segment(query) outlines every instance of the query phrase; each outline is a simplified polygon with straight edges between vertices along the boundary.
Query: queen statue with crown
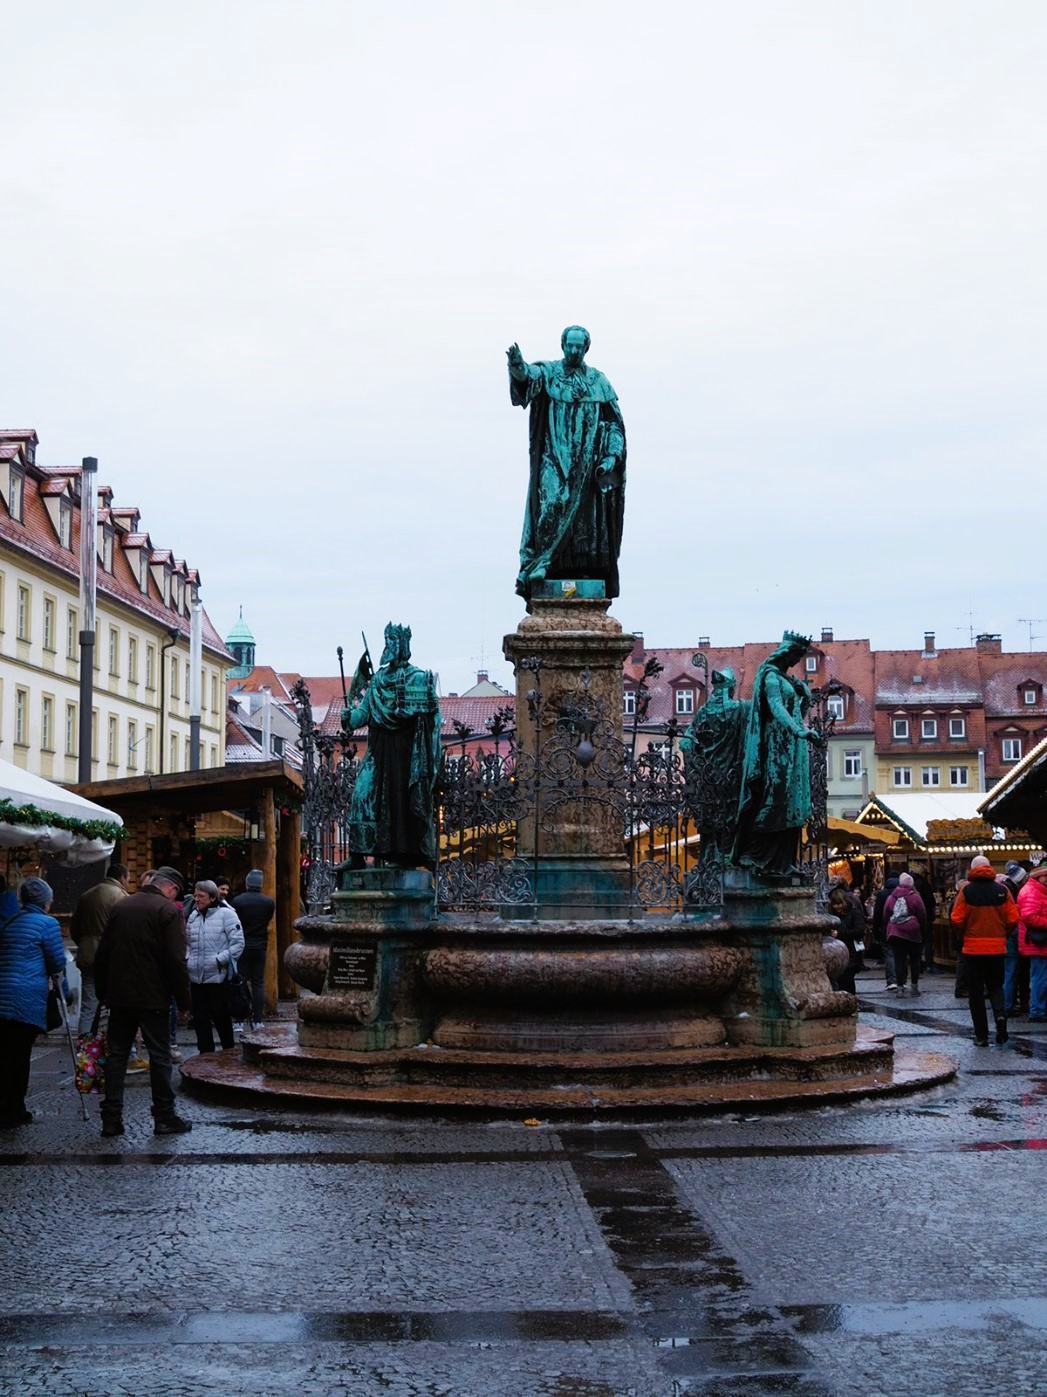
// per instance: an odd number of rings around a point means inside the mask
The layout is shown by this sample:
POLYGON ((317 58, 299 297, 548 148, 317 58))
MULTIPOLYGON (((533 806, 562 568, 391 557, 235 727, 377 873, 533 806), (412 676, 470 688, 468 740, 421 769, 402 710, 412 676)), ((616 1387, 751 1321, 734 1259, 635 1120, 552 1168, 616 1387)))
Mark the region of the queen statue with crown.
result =
POLYGON ((812 703, 812 692, 806 682, 787 673, 810 649, 810 638, 787 629, 778 647, 761 665, 756 674, 743 742, 738 817, 732 862, 764 876, 785 876, 795 872, 801 831, 812 813, 809 743, 822 741, 816 730, 808 727, 805 720, 812 703))

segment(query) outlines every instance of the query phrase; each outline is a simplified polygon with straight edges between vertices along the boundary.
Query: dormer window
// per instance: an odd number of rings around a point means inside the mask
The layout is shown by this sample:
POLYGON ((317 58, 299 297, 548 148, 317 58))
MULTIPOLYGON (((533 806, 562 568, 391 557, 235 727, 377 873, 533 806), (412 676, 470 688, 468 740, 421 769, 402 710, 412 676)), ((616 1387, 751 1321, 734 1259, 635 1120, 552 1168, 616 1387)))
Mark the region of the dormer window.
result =
POLYGON ((24 482, 24 473, 13 466, 10 471, 9 498, 9 511, 11 518, 19 523, 23 522, 24 482))
POLYGON ((1020 738, 1002 738, 1002 760, 1009 763, 1020 761, 1022 754, 1022 743, 1020 738))
POLYGON ((833 694, 828 696, 826 703, 827 717, 840 721, 844 720, 845 715, 845 700, 843 694, 833 694))
POLYGON ((930 717, 924 717, 921 721, 921 740, 930 741, 936 740, 938 731, 936 718, 930 717))
POLYGON ((71 550, 72 546, 72 527, 73 509, 71 500, 64 498, 60 501, 59 514, 59 539, 62 547, 71 550))
POLYGON ((950 739, 964 739, 966 736, 966 725, 965 718, 961 717, 950 717, 949 722, 949 735, 950 739))
POLYGON ((1023 685, 1022 694, 1022 701, 1025 706, 1035 706, 1039 701, 1039 686, 1034 684, 1023 685))
POLYGON ((623 692, 623 714, 630 717, 636 713, 636 691, 626 687, 623 692))
POLYGON ((147 551, 143 548, 140 553, 140 572, 139 583, 141 592, 144 596, 148 594, 149 566, 149 561, 147 551))
POLYGON ((805 659, 805 672, 809 674, 816 673, 818 669, 819 657, 815 654, 808 654, 805 659))
POLYGON ((892 735, 895 741, 907 741, 909 737, 909 723, 907 718, 903 717, 895 717, 892 722, 892 735))
POLYGON ((101 546, 100 553, 103 570, 111 574, 113 570, 113 529, 108 525, 103 525, 101 529, 101 546))
POLYGON ((694 688, 687 687, 677 689, 675 693, 675 714, 682 716, 688 716, 694 713, 694 688))

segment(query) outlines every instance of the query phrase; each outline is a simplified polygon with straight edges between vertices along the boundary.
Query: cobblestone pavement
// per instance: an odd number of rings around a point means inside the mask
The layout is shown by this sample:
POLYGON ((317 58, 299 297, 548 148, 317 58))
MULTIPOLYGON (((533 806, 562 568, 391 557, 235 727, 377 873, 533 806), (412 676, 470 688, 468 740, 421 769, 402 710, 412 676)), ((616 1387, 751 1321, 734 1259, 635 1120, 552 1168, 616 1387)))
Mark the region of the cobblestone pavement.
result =
POLYGON ((927 977, 919 999, 888 994, 878 973, 859 980, 865 1021, 959 1059, 958 1080, 923 1095, 767 1115, 555 1122, 529 1129, 521 1121, 284 1114, 183 1100, 192 1135, 153 1137, 145 1082, 130 1085, 125 1138, 102 1141, 95 1100, 83 1125, 65 1047, 55 1036, 37 1048, 32 1082, 35 1123, 0 1136, 0 1392, 16 1394, 386 1394, 502 1397, 672 1397, 685 1394, 1010 1394, 1047 1392, 1047 1268, 1039 1203, 1047 1142, 1047 1030, 1017 1020, 1007 1047, 974 1048, 966 1005, 953 998, 951 977, 927 977))

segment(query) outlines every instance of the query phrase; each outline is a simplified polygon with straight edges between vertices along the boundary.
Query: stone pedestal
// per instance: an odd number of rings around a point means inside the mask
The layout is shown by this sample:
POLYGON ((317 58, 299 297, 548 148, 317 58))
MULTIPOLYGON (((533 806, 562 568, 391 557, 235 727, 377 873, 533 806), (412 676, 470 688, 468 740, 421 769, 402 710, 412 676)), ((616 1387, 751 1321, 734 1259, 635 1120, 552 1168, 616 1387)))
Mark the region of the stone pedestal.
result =
POLYGON ((628 894, 629 876, 620 811, 600 799, 550 800, 554 775, 550 758, 561 716, 574 705, 600 711, 603 719, 593 737, 597 753, 591 768, 584 768, 566 751, 557 754, 557 769, 571 781, 589 779, 596 791, 605 779, 601 762, 619 763, 622 734, 622 666, 634 643, 611 615, 601 582, 544 582, 528 602, 528 613, 514 633, 505 637, 502 650, 515 669, 517 732, 524 759, 531 758, 538 768, 537 817, 522 820, 517 837, 517 857, 534 861, 539 917, 615 917, 628 894), (539 690, 542 704, 536 720, 531 716, 528 694, 539 690), (540 675, 520 665, 531 657, 540 661, 540 675))
POLYGON ((724 1020, 728 1041, 735 1046, 783 1047, 846 1046, 854 1043, 857 1024, 857 1004, 852 994, 832 989, 826 964, 833 948, 826 949, 825 940, 836 924, 835 919, 816 911, 814 892, 810 887, 760 884, 745 870, 729 869, 725 881, 725 918, 728 941, 742 957, 742 968, 725 1007, 724 1020))
POLYGON ((427 1037, 428 1025, 419 968, 432 923, 434 893, 431 875, 414 869, 341 869, 341 890, 333 895, 333 915, 302 917, 296 924, 302 939, 289 948, 284 961, 291 976, 307 991, 299 1001, 299 1042, 306 1047, 332 1047, 349 1051, 369 1052, 414 1046, 427 1037))

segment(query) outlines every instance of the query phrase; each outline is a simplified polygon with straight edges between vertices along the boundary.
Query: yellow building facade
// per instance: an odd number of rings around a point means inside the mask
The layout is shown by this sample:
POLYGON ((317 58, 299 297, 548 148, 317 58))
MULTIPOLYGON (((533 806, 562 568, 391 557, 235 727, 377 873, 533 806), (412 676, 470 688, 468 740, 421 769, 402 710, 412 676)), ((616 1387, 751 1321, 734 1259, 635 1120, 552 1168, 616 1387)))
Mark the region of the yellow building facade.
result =
MULTIPOLYGON (((79 779, 80 471, 38 467, 35 432, 0 432, 0 757, 47 778, 72 784, 79 779)), ((199 596, 200 575, 167 550, 157 549, 141 528, 138 508, 114 506, 110 488, 98 489, 98 567, 92 720, 92 780, 187 770, 190 765, 190 630, 192 606, 199 596)), ((202 621, 200 766, 223 766, 225 757, 225 669, 232 659, 204 614, 202 621)))

